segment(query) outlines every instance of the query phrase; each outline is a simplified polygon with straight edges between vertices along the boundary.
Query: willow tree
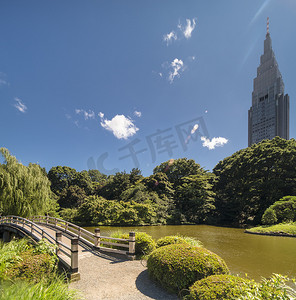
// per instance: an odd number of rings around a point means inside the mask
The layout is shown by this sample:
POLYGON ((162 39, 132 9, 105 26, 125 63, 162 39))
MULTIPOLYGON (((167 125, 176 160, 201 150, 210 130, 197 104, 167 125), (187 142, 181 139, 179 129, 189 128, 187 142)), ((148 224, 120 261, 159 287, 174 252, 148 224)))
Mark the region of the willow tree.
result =
POLYGON ((3 215, 16 215, 26 217, 39 214, 44 214, 55 209, 56 203, 51 197, 50 183, 44 171, 39 165, 30 163, 27 167, 22 164, 4 148, 0 148, 0 152, 4 159, 4 163, 0 164, 0 213, 3 215))

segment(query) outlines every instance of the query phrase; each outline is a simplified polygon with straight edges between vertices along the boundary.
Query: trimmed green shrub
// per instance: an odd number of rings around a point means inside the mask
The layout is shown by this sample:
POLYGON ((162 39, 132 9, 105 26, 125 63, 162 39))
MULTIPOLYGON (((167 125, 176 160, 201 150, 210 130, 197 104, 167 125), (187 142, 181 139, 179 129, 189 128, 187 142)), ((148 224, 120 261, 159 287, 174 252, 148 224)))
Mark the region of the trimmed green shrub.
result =
POLYGON ((163 287, 170 292, 177 292, 192 285, 196 281, 211 275, 218 274, 228 274, 229 272, 226 264, 222 258, 206 249, 200 247, 192 246, 185 244, 173 244, 158 248, 149 255, 147 263, 147 266, 150 277, 159 283, 163 287))
POLYGON ((161 238, 157 240, 156 246, 157 248, 172 244, 189 244, 189 245, 202 247, 202 243, 199 241, 193 238, 188 237, 184 237, 177 235, 175 236, 166 236, 161 238))
POLYGON ((190 294, 182 298, 185 300, 217 300, 236 299, 241 296, 245 294, 244 283, 249 282, 249 280, 241 278, 236 276, 230 275, 213 275, 195 282, 190 288, 190 294))
POLYGON ((267 225, 273 225, 277 223, 277 217, 275 211, 271 208, 270 207, 266 209, 262 217, 262 224, 267 225))

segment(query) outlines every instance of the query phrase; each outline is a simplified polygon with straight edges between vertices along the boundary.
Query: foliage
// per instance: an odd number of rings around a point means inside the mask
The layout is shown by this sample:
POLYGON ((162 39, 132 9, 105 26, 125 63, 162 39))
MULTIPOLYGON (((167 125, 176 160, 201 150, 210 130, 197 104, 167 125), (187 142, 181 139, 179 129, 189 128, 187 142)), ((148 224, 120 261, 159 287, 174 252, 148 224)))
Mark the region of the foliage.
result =
POLYGON ((90 178, 92 182, 96 182, 98 183, 105 182, 107 179, 107 175, 103 174, 98 170, 94 169, 87 171, 90 178))
POLYGON ((261 222, 261 217, 266 209, 277 200, 286 195, 292 195, 296 194, 296 141, 293 139, 287 140, 276 137, 271 140, 264 140, 245 149, 239 151, 219 162, 212 171, 218 177, 214 182, 214 191, 216 194, 216 200, 215 205, 219 214, 220 223, 243 225, 247 223, 257 224, 261 222))
MULTIPOLYGON (((135 235, 135 253, 137 258, 140 258, 149 254, 156 249, 156 244, 152 237, 153 236, 151 236, 144 232, 136 232, 135 235)), ((127 233, 120 235, 120 238, 127 239, 129 238, 129 234, 127 233)))
POLYGON ((182 158, 174 160, 172 159, 163 163, 162 163, 158 166, 154 168, 153 172, 154 174, 159 173, 165 173, 167 176, 168 180, 172 183, 174 187, 180 185, 180 181, 182 177, 186 177, 191 175, 195 175, 202 174, 205 172, 200 166, 200 165, 196 163, 193 159, 182 158))
POLYGON ((78 209, 77 216, 75 220, 83 224, 90 225, 136 225, 153 224, 155 221, 156 212, 155 214, 156 207, 148 203, 143 203, 127 202, 111 200, 107 200, 102 197, 91 196, 86 198, 82 204, 78 209))
POLYGON ((146 219, 146 223, 155 224, 166 224, 167 220, 169 220, 171 216, 173 209, 173 204, 172 199, 167 198, 163 193, 160 197, 158 193, 147 188, 143 183, 143 180, 135 185, 126 190, 122 192, 121 196, 120 196, 123 201, 132 203, 133 202, 149 205, 148 206, 154 209, 154 217, 150 221, 146 219))
POLYGON ((172 244, 188 244, 192 246, 195 246, 202 247, 202 243, 200 241, 193 238, 176 235, 177 236, 166 236, 161 238, 157 240, 156 245, 157 248, 172 244))
POLYGON ((260 226, 249 229, 246 231, 261 233, 272 234, 276 234, 285 235, 283 234, 292 235, 296 235, 296 222, 292 223, 282 223, 270 226, 260 226))
POLYGON ((183 244, 172 244, 157 249, 151 253, 148 259, 147 264, 148 271, 150 276, 166 289, 171 292, 177 292, 192 285, 195 281, 214 274, 227 274, 230 272, 222 258, 206 249, 183 244))
POLYGON ((262 217, 262 224, 269 225, 271 225, 276 224, 278 220, 275 212, 272 208, 270 208, 270 207, 266 209, 262 217))
POLYGON ((201 174, 195 175, 190 175, 186 177, 180 178, 180 185, 176 189, 176 194, 175 198, 176 208, 185 216, 186 222, 195 223, 203 223, 207 222, 212 213, 215 209, 214 202, 214 197, 215 195, 212 190, 212 182, 213 175, 209 173, 205 173, 201 174))
POLYGON ((230 275, 213 275, 197 281, 189 288, 190 294, 182 298, 185 300, 217 300, 236 299, 246 293, 244 290, 244 283, 249 282, 249 280, 241 278, 236 276, 230 275))
POLYGON ((51 182, 51 187, 52 191, 58 195, 60 195, 64 189, 67 191, 69 187, 75 185, 84 190, 87 195, 91 194, 92 190, 92 182, 89 173, 86 171, 78 172, 74 169, 66 166, 58 166, 56 167, 52 167, 48 173, 48 177, 51 182))
POLYGON ((76 185, 71 185, 73 186, 69 186, 67 189, 63 189, 60 195, 59 202, 60 206, 64 208, 70 208, 77 207, 82 204, 83 201, 87 196, 84 190, 85 189, 83 189, 76 185))
MULTIPOLYGON (((291 222, 296 221, 296 196, 286 196, 277 201, 268 208, 268 209, 272 209, 275 213, 277 220, 275 223, 278 222, 280 223, 285 222, 291 222)), ((266 210, 264 214, 265 214, 267 210, 266 210)), ((264 223, 262 224, 266 224, 268 223, 264 223)))
POLYGON ((120 200, 120 196, 122 192, 129 188, 132 184, 130 180, 130 174, 129 174, 124 171, 125 172, 118 172, 113 176, 109 177, 105 185, 98 191, 98 195, 103 197, 109 200, 116 199, 116 200, 120 200))
POLYGON ((76 208, 64 208, 59 211, 59 216, 64 220, 69 222, 74 223, 77 218, 78 214, 78 209, 76 208))
POLYGON ((34 247, 25 239, 18 240, 13 240, 8 243, 0 243, 0 280, 13 279, 17 278, 24 279, 28 279, 34 281, 39 281, 44 275, 48 276, 55 272, 57 264, 57 258, 55 254, 55 248, 47 242, 43 240, 39 241, 34 247))
POLYGON ((26 239, 22 239, 20 240, 12 240, 11 242, 7 243, 0 242, 0 279, 6 278, 6 271, 14 264, 22 260, 20 254, 25 251, 29 249, 28 241, 26 239))
POLYGON ((11 155, 7 149, 1 147, 0 152, 4 158, 4 163, 0 165, 0 212, 4 215, 16 215, 26 217, 37 215, 42 215, 57 209, 57 205, 51 194, 50 183, 43 170, 39 165, 30 163, 27 167, 17 161, 15 157, 11 155))
POLYGON ((22 259, 12 265, 7 269, 6 269, 4 274, 4 278, 15 279, 17 278, 23 280, 29 280, 32 282, 37 282, 43 277, 49 277, 53 273, 55 269, 55 265, 52 263, 52 259, 51 255, 45 253, 43 254, 36 254, 31 249, 21 253, 20 258, 22 259))
POLYGON ((263 299, 282 300, 296 300, 296 290, 285 284, 290 280, 287 276, 285 276, 278 274, 273 274, 269 279, 263 278, 260 283, 256 283, 253 281, 246 281, 243 283, 244 287, 243 288, 246 293, 238 298, 240 300, 259 300, 263 299))
POLYGON ((56 277, 50 281, 41 280, 40 282, 34 284, 26 281, 6 282, 1 284, 0 289, 0 300, 63 300, 73 300, 78 299, 78 295, 76 291, 68 289, 68 286, 65 282, 64 277, 56 277))
POLYGON ((161 172, 152 175, 148 177, 143 178, 141 181, 146 187, 148 191, 155 192, 157 193, 159 197, 163 198, 164 196, 168 198, 168 199, 172 199, 174 195, 174 192, 173 185, 169 180, 166 174, 161 172))

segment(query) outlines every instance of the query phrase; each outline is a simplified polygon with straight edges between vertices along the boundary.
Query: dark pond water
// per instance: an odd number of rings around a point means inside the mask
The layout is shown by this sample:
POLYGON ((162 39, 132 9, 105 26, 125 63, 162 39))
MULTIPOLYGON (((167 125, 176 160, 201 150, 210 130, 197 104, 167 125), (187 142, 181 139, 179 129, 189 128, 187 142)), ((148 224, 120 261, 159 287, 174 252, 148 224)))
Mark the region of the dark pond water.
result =
MULTIPOLYGON (((134 227, 111 227, 101 226, 101 235, 109 236, 111 232, 120 230, 126 232, 134 230, 139 231, 144 231, 149 234, 155 239, 165 236, 179 234, 197 238, 201 241, 206 248, 219 255, 225 260, 232 274, 238 274, 242 275, 246 274, 250 277, 256 280, 261 279, 261 276, 268 277, 273 273, 280 273, 292 277, 296 277, 296 238, 264 236, 246 234, 243 229, 229 228, 201 225, 178 225, 176 226, 156 226, 134 227)), ((94 228, 88 226, 87 230, 94 231, 94 228)))

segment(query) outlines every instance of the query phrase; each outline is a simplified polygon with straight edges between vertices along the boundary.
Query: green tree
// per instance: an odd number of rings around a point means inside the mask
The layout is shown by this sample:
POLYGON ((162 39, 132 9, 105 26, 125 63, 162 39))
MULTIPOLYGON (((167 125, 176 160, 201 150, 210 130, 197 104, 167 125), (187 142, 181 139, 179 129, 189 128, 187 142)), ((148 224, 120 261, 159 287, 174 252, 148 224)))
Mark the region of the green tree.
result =
POLYGON ((259 224, 265 210, 278 199, 286 195, 292 195, 296 194, 296 141, 293 139, 287 140, 277 137, 271 140, 266 140, 245 149, 239 151, 219 162, 215 167, 213 171, 217 178, 214 185, 214 190, 216 193, 216 200, 215 205, 219 214, 221 223, 242 225, 248 223, 259 224))
POLYGON ((63 190, 67 190, 70 186, 75 185, 79 187, 84 190, 87 195, 90 195, 92 192, 92 182, 89 173, 86 171, 77 172, 75 169, 65 166, 58 166, 56 167, 52 167, 48 173, 48 177, 51 182, 51 187, 52 191, 58 195, 60 195, 61 194, 63 190))
POLYGON ((130 173, 129 176, 130 183, 134 185, 137 182, 143 178, 142 174, 140 169, 136 168, 133 168, 130 173))
POLYGON ((180 184, 177 188, 176 192, 175 201, 177 210, 184 216, 186 221, 196 223, 202 223, 206 222, 211 218, 212 214, 215 209, 214 202, 214 194, 212 190, 212 185, 211 183, 213 175, 209 173, 209 174, 190 175, 182 178, 180 184))
POLYGON ((107 178, 107 175, 106 175, 102 173, 98 170, 94 169, 87 171, 90 178, 92 182, 99 182, 97 183, 105 182, 107 178))
POLYGON ((118 172, 113 176, 109 176, 106 184, 98 191, 98 195, 110 200, 112 199, 116 200, 120 200, 120 196, 122 192, 129 188, 132 185, 130 181, 130 175, 128 174, 124 171, 125 172, 118 172))
POLYGON ((164 195, 161 197, 154 191, 149 190, 141 181, 136 185, 131 187, 123 192, 120 197, 123 201, 133 203, 137 203, 143 205, 147 205, 142 207, 143 208, 142 212, 146 209, 148 213, 147 207, 149 207, 149 217, 144 217, 143 213, 139 213, 139 219, 145 223, 158 224, 166 224, 171 219, 174 207, 172 199, 169 198, 164 195), (150 213, 154 210, 155 214, 150 213), (148 223, 148 219, 150 220, 148 223))
POLYGON ((57 204, 55 200, 53 200, 52 194, 50 188, 50 182, 45 174, 43 169, 37 164, 30 164, 26 166, 18 162, 16 158, 10 154, 8 150, 1 147, 0 152, 4 159, 4 163, 0 165, 0 210, 2 215, 16 215, 24 217, 27 217, 40 214, 44 214, 55 211, 57 208, 57 204))
POLYGON ((158 166, 154 168, 153 172, 154 174, 159 173, 165 173, 167 176, 169 181, 173 184, 174 188, 179 185, 182 177, 201 174, 205 172, 203 168, 192 159, 182 158, 174 160, 172 159, 166 162, 162 163, 158 166))
POLYGON ((173 185, 169 180, 166 174, 164 173, 156 173, 148 177, 143 178, 141 182, 146 186, 149 191, 153 191, 157 193, 162 199, 164 196, 169 199, 173 199, 174 193, 173 185))
POLYGON ((262 217, 262 224, 268 225, 272 225, 276 224, 277 220, 276 214, 274 210, 271 208, 267 208, 264 213, 262 217))
POLYGON ((83 189, 76 185, 72 185, 67 188, 68 189, 63 189, 63 190, 60 195, 59 201, 58 201, 60 206, 64 208, 73 208, 77 207, 82 204, 83 201, 87 196, 84 190, 85 189, 83 189))
POLYGON ((268 208, 266 210, 262 218, 262 222, 263 222, 263 218, 266 213, 270 210, 274 211, 275 216, 276 220, 274 223, 279 222, 279 223, 286 222, 291 222, 296 221, 296 196, 286 196, 281 198, 281 199, 277 201, 268 208))

